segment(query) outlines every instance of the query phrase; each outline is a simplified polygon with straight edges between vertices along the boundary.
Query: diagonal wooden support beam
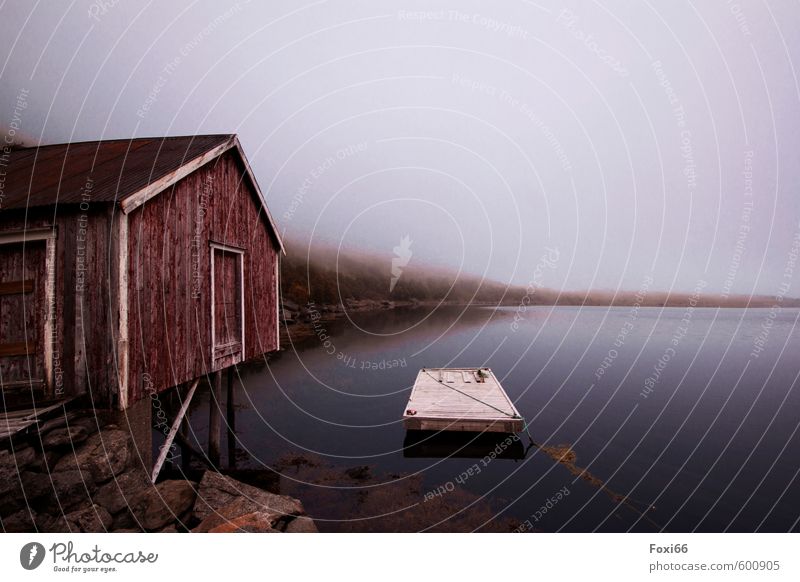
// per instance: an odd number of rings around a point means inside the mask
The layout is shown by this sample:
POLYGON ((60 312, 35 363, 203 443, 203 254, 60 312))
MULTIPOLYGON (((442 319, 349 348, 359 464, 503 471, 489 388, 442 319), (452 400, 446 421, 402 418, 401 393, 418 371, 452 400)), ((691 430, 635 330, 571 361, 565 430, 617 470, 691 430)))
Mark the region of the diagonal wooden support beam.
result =
POLYGON ((174 421, 159 454, 158 458, 153 469, 151 478, 151 482, 155 483, 157 478, 164 463, 173 441, 180 427, 182 421, 187 411, 193 396, 199 383, 199 378, 194 380, 174 421))

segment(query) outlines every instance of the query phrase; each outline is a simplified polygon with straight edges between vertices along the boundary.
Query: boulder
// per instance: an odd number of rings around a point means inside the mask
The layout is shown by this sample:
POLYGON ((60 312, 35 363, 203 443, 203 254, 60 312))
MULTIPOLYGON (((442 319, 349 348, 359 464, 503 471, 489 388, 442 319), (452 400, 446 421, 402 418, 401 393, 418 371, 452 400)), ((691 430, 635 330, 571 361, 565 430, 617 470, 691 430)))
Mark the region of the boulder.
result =
POLYGON ((254 512, 252 513, 243 515, 229 521, 227 521, 209 530, 208 533, 282 533, 269 525, 272 514, 264 512, 254 512))
POLYGON ((17 510, 20 503, 23 499, 19 473, 16 468, 12 457, 9 455, 0 462, 0 515, 7 515, 17 510))
POLYGON ((95 492, 96 486, 90 475, 87 471, 77 470, 71 470, 53 473, 49 476, 52 480, 52 507, 54 511, 58 511, 59 507, 65 511, 91 499, 91 495, 95 492))
POLYGON ((291 520, 287 525, 284 531, 287 533, 318 533, 316 526, 311 518, 303 516, 299 516, 291 520))
POLYGON ((17 466, 21 468, 29 468, 36 465, 39 465, 41 461, 41 454, 36 451, 33 447, 27 446, 16 450, 13 454, 16 460, 17 466))
POLYGON ((58 461, 62 458, 61 454, 54 451, 45 451, 42 461, 40 469, 42 472, 49 473, 53 472, 58 461))
POLYGON ((350 478, 354 480, 361 481, 369 479, 371 476, 371 468, 368 466, 357 466, 345 470, 345 474, 350 478))
MULTIPOLYGON (((80 469, 88 472, 96 483, 104 483, 120 473, 126 468, 131 457, 130 451, 131 441, 130 435, 126 432, 121 430, 108 430, 92 435, 84 445, 73 453, 67 453, 57 462, 54 468, 55 472, 74 470, 80 469)), ((86 429, 81 428, 85 433, 86 429)))
POLYGON ((64 427, 55 429, 46 434, 42 440, 42 445, 45 450, 57 448, 71 448, 85 441, 88 437, 88 431, 82 426, 75 425, 75 426, 64 427))
POLYGON ((219 508, 213 513, 207 516, 192 532, 201 533, 236 531, 245 528, 249 531, 278 531, 277 526, 284 514, 266 509, 254 509, 254 504, 249 500, 243 497, 233 499, 231 503, 219 508))
POLYGON ((39 434, 44 435, 53 430, 61 428, 67 425, 68 421, 67 417, 62 415, 48 420, 39 426, 39 434))
POLYGON ((3 530, 8 533, 25 533, 37 531, 36 524, 36 513, 31 509, 21 509, 7 517, 0 518, 3 530))
POLYGON ((97 433, 99 429, 103 428, 105 424, 103 420, 95 416, 90 411, 89 416, 81 416, 70 422, 70 424, 83 427, 91 435, 97 433))
POLYGON ((29 501, 41 498, 53 491, 49 475, 28 471, 24 471, 21 476, 22 483, 25 498, 29 501))
POLYGON ((70 531, 75 532, 107 532, 112 524, 112 518, 106 509, 98 505, 94 504, 86 508, 80 509, 66 515, 65 518, 70 531))
POLYGON ((136 521, 130 511, 122 511, 114 516, 111 528, 112 531, 118 531, 123 530, 128 531, 143 532, 142 527, 136 521))
POLYGON ((57 518, 45 513, 39 512, 36 518, 36 525, 39 532, 53 533, 68 532, 66 522, 62 516, 57 518))
POLYGON ((206 471, 200 483, 194 508, 194 514, 201 522, 211 516, 216 514, 219 509, 227 506, 238 499, 242 500, 240 506, 236 506, 241 515, 256 512, 265 512, 277 515, 303 515, 305 511, 300 501, 289 497, 273 494, 235 480, 213 471, 206 471))
POLYGON ((152 486, 141 471, 134 470, 130 470, 121 474, 102 486, 98 491, 94 498, 94 502, 104 507, 113 515, 131 506, 136 496, 141 494, 145 489, 152 486))
POLYGON ((194 505, 196 496, 195 484, 187 481, 177 480, 159 482, 155 487, 148 488, 135 497, 131 509, 134 517, 144 529, 151 531, 160 530, 177 519, 181 519, 185 517, 194 505))

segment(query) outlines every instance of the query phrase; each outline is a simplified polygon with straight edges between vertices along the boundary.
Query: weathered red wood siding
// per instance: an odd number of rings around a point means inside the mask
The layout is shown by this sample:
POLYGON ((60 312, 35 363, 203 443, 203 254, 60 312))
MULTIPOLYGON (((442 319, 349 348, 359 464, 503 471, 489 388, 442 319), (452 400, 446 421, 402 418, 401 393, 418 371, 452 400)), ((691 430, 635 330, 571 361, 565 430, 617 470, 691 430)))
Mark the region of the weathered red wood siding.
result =
MULTIPOLYGON (((78 204, 3 212, 1 233, 11 233, 46 228, 56 230, 54 267, 53 334, 52 338, 42 338, 42 344, 48 340, 52 346, 53 381, 48 391, 50 396, 61 397, 88 392, 99 407, 106 406, 116 388, 116 376, 114 364, 113 339, 117 335, 116 320, 110 310, 109 285, 108 276, 117 259, 109 254, 110 206, 104 203, 94 204, 88 202, 83 210, 78 204)), ((50 308, 42 300, 39 327, 50 308)), ((44 246, 44 241, 33 241, 32 247, 44 246)), ((42 276, 47 276, 41 264, 42 276)))
MULTIPOLYGON (((58 358, 60 369, 60 375, 54 377, 51 386, 47 386, 46 390, 48 394, 53 394, 56 390, 64 392, 66 384, 71 386, 71 382, 66 383, 63 371, 63 307, 64 303, 63 282, 63 268, 57 267, 55 275, 55 290, 54 337, 50 338, 43 337, 39 347, 44 348, 44 342, 50 341, 54 351, 54 358, 58 358)), ((4 234, 11 234, 43 228, 53 229, 53 211, 46 212, 41 209, 31 209, 26 212, 25 210, 4 210, 0 216, 1 224, 0 232, 4 234)), ((57 230, 56 249, 56 263, 60 266, 63 262, 63 233, 57 230)), ((44 301, 41 304, 42 312, 39 319, 46 317, 48 307, 44 301)), ((41 241, 35 241, 33 245, 38 246, 41 241)), ((43 325, 41 320, 38 325, 43 325)), ((43 327, 41 332, 43 336, 43 327)))
POLYGON ((17 344, 26 344, 30 351, 26 354, 9 356, 0 355, 0 377, 5 385, 17 382, 27 383, 45 381, 44 338, 44 319, 46 315, 46 279, 45 267, 46 241, 33 241, 28 243, 0 244, 0 283, 29 283, 28 290, 9 293, 0 293, 0 345, 17 344))
POLYGON ((234 360, 230 358, 211 361, 211 275, 210 271, 211 243, 219 243, 244 250, 244 312, 245 360, 278 348, 277 325, 277 291, 276 268, 279 253, 257 197, 252 189, 235 154, 227 152, 128 214, 129 283, 128 287, 129 403, 231 364, 234 360))

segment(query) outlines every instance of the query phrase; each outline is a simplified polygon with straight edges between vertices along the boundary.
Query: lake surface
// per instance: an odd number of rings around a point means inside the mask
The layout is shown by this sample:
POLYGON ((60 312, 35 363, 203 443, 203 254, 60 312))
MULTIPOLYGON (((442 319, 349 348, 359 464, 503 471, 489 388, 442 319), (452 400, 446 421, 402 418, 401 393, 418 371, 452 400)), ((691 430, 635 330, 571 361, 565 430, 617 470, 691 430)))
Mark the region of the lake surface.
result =
MULTIPOLYGON (((236 394, 236 466, 278 472, 281 491, 299 497, 323 531, 415 531, 423 529, 561 531, 797 531, 800 517, 800 415, 798 310, 597 307, 471 308, 446 307, 435 310, 393 310, 322 324, 316 337, 259 366, 244 368, 236 394), (528 423, 530 435, 539 446, 528 447, 528 436, 493 458, 493 444, 471 438, 441 442, 434 439, 412 448, 400 420, 419 368, 490 366, 528 423), (551 446, 566 445, 575 455, 558 462, 551 446)), ((192 415, 192 425, 201 440, 208 421, 202 402, 192 415)))

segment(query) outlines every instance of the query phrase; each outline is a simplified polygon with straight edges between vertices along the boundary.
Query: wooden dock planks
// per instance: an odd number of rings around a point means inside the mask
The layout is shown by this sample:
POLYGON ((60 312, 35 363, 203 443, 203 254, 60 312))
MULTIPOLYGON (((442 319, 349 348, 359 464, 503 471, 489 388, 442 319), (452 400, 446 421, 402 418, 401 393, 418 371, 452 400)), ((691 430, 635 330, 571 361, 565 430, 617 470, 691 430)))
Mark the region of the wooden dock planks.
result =
POLYGON ((516 433, 524 430, 524 421, 489 368, 423 368, 418 374, 403 416, 404 428, 411 430, 429 430, 516 433))
POLYGON ((31 408, 10 412, 0 413, 0 440, 7 438, 36 425, 45 418, 52 412, 64 406, 76 397, 59 400, 58 402, 42 407, 31 408))

